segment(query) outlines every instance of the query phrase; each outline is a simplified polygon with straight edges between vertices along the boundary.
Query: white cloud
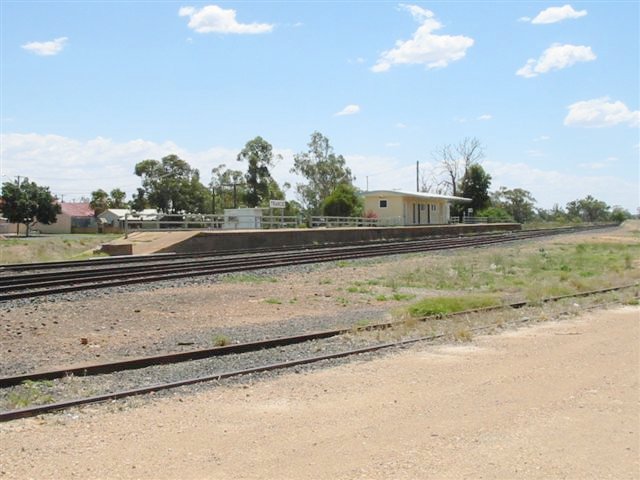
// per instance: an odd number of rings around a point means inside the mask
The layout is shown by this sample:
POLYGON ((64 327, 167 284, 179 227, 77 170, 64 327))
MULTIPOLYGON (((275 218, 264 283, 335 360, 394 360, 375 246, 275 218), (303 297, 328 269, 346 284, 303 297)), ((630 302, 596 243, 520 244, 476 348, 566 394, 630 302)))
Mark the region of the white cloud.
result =
POLYGON ((587 15, 587 10, 575 11, 571 5, 568 4, 561 7, 550 7, 540 12, 531 22, 533 24, 547 24, 556 23, 568 19, 576 19, 587 15))
POLYGON ((551 137, 547 135, 543 135, 533 139, 534 142, 545 141, 550 140, 551 138, 551 137))
POLYGON ((274 25, 263 23, 239 23, 236 19, 236 11, 232 9, 224 9, 216 5, 208 5, 199 9, 189 6, 180 8, 178 12, 179 16, 184 16, 189 17, 188 27, 199 33, 243 34, 257 34, 268 33, 273 30, 274 25))
POLYGON ((407 128, 407 125, 401 122, 397 122, 399 123, 396 123, 395 127, 400 129, 404 129, 407 128))
POLYGON ((603 169, 618 161, 618 157, 608 157, 602 161, 596 162, 591 162, 583 163, 579 164, 580 167, 591 170, 598 170, 603 169))
POLYGON ((445 67, 450 63, 462 59, 466 54, 466 50, 474 44, 474 39, 460 35, 454 36, 432 34, 436 30, 442 28, 442 24, 434 18, 434 13, 415 5, 408 5, 400 4, 401 8, 407 10, 420 25, 410 40, 398 40, 394 48, 383 52, 378 59, 376 64, 370 69, 374 72, 386 72, 394 65, 407 64, 421 64, 429 68, 440 68, 445 67))
POLYGON ((524 163, 508 163, 488 160, 483 163, 484 169, 492 175, 492 191, 503 185, 512 188, 518 187, 530 191, 537 201, 537 205, 546 208, 550 208, 556 203, 563 206, 570 201, 591 195, 611 205, 621 205, 625 208, 635 210, 637 203, 637 179, 627 179, 603 174, 582 175, 571 173, 565 173, 553 170, 543 170, 524 163))
POLYGON ((531 18, 526 16, 523 16, 518 19, 519 22, 525 22, 527 23, 531 21, 531 18))
POLYGON ((609 127, 621 124, 627 124, 633 127, 640 125, 640 111, 631 111, 623 102, 619 101, 612 102, 607 96, 601 98, 576 102, 568 107, 569 112, 564 121, 565 126, 587 127, 594 128, 609 127))
POLYGON ((398 147, 401 145, 399 142, 387 142, 385 145, 385 147, 389 148, 393 148, 398 147))
POLYGON ((234 166, 238 150, 217 147, 199 152, 191 152, 170 141, 159 143, 138 139, 120 143, 100 136, 85 142, 57 135, 25 134, 9 133, 0 136, 0 154, 2 158, 2 174, 9 176, 19 175, 30 179, 41 185, 49 186, 53 194, 64 195, 66 200, 83 196, 89 196, 91 192, 99 188, 109 190, 116 187, 121 188, 130 196, 141 184, 140 179, 133 172, 136 163, 148 158, 159 159, 169 154, 175 153, 188 162, 193 167, 199 169, 203 182, 208 182, 211 168, 223 163, 234 166))
POLYGON ((591 47, 583 46, 554 44, 545 50, 538 60, 533 59, 529 59, 526 64, 516 72, 516 75, 527 78, 531 78, 543 73, 547 73, 552 70, 560 70, 571 66, 578 62, 586 62, 595 60, 596 56, 591 49, 591 47))
POLYGON ((41 42, 30 42, 20 46, 24 49, 33 53, 37 55, 44 56, 53 56, 59 54, 63 50, 67 43, 68 39, 67 37, 61 37, 55 39, 51 41, 41 42))
POLYGON ((488 114, 484 114, 477 117, 477 120, 482 121, 487 121, 492 119, 493 118, 492 115, 488 114))
POLYGON ((340 116, 353 115, 359 113, 361 109, 359 105, 354 104, 350 104, 345 107, 340 111, 334 114, 334 116, 340 116))
POLYGON ((539 150, 534 149, 530 149, 530 150, 525 151, 525 154, 530 157, 537 158, 546 156, 545 153, 539 150))

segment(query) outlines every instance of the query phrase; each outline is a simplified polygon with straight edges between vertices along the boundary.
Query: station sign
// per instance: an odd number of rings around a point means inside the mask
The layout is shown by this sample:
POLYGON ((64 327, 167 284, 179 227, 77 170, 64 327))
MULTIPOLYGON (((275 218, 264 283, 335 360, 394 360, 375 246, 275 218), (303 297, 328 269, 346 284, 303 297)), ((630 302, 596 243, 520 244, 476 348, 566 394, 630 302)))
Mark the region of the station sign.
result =
POLYGON ((282 209, 286 208, 286 201, 284 200, 270 200, 269 205, 270 208, 282 208, 282 209))

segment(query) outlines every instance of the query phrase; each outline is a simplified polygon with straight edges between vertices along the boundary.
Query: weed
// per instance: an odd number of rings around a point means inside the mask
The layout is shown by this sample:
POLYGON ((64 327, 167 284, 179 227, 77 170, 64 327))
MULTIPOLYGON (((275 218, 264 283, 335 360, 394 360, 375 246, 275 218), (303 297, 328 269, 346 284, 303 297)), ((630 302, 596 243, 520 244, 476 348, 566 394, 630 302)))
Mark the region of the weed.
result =
POLYGON ((472 295, 448 297, 434 297, 425 299, 409 307, 408 312, 411 317, 424 317, 447 314, 461 311, 499 305, 500 301, 496 298, 492 296, 472 295))
POLYGON ((387 301, 388 299, 384 294, 380 294, 375 297, 375 300, 383 302, 383 301, 387 301))
POLYGON ((265 298, 265 303, 269 304, 280 305, 282 304, 282 301, 278 299, 274 298, 267 298, 266 300, 265 298))
POLYGON ((225 335, 218 334, 213 337, 212 341, 213 345, 219 347, 228 345, 231 343, 229 338, 225 335))
POLYGON ((471 342, 473 337, 473 335, 471 331, 466 328, 461 328, 457 330, 456 330, 454 334, 454 337, 456 341, 461 342, 471 342))
POLYGON ((347 291, 350 293, 358 293, 360 290, 360 288, 356 286, 351 286, 347 288, 347 291))
POLYGON ((274 277, 266 276, 253 273, 233 273, 224 275, 223 282, 228 283, 276 283, 278 280, 274 277))
POLYGON ((343 297, 337 297, 336 300, 337 304, 341 306, 345 307, 349 304, 349 300, 343 297))
POLYGON ((344 260, 341 260, 336 262, 336 266, 340 268, 344 268, 349 266, 353 263, 352 262, 344 260))
POLYGON ((332 280, 330 279, 320 279, 319 282, 320 285, 325 285, 332 284, 332 280))
POLYGON ((53 397, 44 391, 45 389, 53 386, 53 381, 32 381, 26 380, 8 395, 8 400, 13 408, 24 408, 34 404, 44 404, 53 402, 53 397))
POLYGON ((371 324, 371 320, 367 319, 361 319, 357 321, 354 326, 360 329, 365 328, 371 324))
POLYGON ((402 301, 409 300, 415 298, 415 295, 411 294, 407 294, 397 293, 397 292, 392 295, 393 300, 398 301, 402 301))

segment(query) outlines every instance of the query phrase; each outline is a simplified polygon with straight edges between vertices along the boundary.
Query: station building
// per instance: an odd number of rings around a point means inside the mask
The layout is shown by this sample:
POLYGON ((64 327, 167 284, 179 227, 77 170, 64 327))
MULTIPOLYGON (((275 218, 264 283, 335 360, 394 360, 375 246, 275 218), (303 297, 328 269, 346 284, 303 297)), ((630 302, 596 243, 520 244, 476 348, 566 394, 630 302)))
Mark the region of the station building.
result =
POLYGON ((418 192, 410 192, 394 190, 378 190, 363 192, 365 214, 374 213, 383 225, 422 225, 445 224, 450 223, 450 204, 455 203, 470 203, 471 199, 460 197, 418 192))

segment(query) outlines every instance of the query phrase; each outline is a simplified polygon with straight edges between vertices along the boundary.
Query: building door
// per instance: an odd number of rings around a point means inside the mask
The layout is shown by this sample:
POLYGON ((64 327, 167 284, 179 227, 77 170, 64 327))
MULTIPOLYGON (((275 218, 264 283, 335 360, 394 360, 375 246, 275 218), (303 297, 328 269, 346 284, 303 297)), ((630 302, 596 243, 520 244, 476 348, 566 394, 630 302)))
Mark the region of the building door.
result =
POLYGON ((431 205, 429 204, 427 204, 427 223, 430 224, 431 224, 431 205))

